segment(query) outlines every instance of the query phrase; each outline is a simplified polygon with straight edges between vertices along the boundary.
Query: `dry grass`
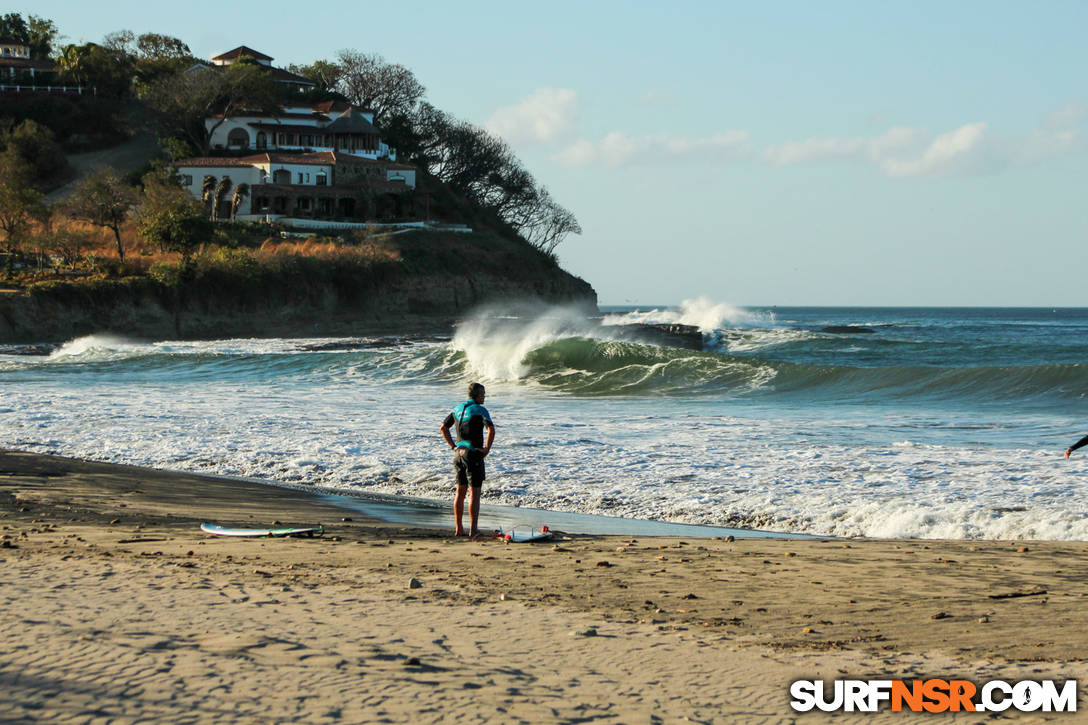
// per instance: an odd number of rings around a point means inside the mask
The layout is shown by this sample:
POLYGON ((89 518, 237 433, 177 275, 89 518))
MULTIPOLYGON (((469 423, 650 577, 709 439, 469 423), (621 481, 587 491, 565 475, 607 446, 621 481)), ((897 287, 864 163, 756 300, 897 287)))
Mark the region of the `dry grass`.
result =
MULTIPOLYGON (((313 237, 297 240, 268 237, 257 245, 228 248, 213 244, 204 245, 195 251, 192 259, 198 268, 228 269, 240 264, 248 268, 281 269, 295 261, 309 259, 339 266, 363 267, 400 260, 400 252, 386 235, 371 233, 356 234, 347 243, 313 237)), ((155 267, 179 267, 181 254, 162 250, 141 240, 132 221, 126 222, 121 229, 121 239, 125 252, 124 264, 120 261, 114 236, 111 230, 76 220, 60 217, 47 229, 40 227, 32 230, 32 238, 47 239, 50 232, 77 235, 84 240, 80 247, 81 261, 75 266, 90 278, 112 275, 127 276, 148 276, 155 267)), ((18 281, 27 283, 51 279, 58 276, 53 268, 29 270, 18 275, 18 281)), ((59 251, 47 244, 42 251, 56 255, 59 251)), ((33 242, 29 249, 37 251, 33 242)))
POLYGON ((298 242, 267 238, 253 254, 259 263, 293 256, 311 258, 329 262, 346 262, 361 264, 397 261, 400 257, 399 251, 385 240, 363 241, 356 244, 344 245, 329 241, 320 241, 310 238, 298 242))

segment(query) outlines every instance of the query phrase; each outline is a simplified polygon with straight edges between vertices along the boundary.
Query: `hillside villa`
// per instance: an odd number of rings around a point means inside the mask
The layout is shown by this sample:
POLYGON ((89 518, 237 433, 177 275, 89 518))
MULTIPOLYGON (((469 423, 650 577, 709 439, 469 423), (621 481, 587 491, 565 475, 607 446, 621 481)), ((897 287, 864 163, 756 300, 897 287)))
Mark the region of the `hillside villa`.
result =
MULTIPOLYGON (((287 218, 322 219, 359 223, 368 221, 401 219, 414 212, 413 196, 407 193, 415 188, 415 168, 409 165, 377 160, 333 151, 298 153, 267 152, 241 157, 198 157, 181 160, 175 164, 183 185, 196 198, 201 199, 204 177, 211 176, 218 182, 224 178, 230 179, 232 188, 247 183, 249 192, 237 211, 237 219, 275 221, 287 218)), ((230 217, 230 197, 220 202, 225 206, 217 211, 220 218, 230 217)))
POLYGON ((84 89, 77 85, 68 86, 61 85, 53 60, 32 58, 29 45, 17 39, 9 38, 0 38, 0 93, 82 93, 84 89))

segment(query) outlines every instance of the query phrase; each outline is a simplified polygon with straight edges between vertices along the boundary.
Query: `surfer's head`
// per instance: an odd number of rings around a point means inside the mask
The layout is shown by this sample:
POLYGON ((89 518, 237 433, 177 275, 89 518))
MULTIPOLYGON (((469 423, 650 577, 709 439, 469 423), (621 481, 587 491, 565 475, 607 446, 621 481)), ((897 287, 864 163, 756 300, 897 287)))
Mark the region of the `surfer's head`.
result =
POLYGON ((478 403, 483 401, 485 394, 485 387, 481 384, 477 382, 473 382, 468 387, 468 394, 471 399, 478 403))

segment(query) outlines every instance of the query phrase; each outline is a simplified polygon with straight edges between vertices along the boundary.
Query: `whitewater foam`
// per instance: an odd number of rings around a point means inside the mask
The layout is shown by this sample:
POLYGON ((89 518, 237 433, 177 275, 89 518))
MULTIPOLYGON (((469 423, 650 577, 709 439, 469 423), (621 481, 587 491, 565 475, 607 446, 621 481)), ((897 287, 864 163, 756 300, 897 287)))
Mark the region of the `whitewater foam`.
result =
POLYGON ((526 318, 512 313, 506 309, 489 308, 480 310, 460 325, 451 343, 452 348, 466 354, 468 372, 484 381, 514 381, 524 379, 530 370, 524 359, 530 352, 554 341, 576 337, 592 337, 600 334, 597 326, 585 316, 584 310, 570 307, 549 307, 526 318))
POLYGON ((707 297, 702 296, 697 298, 683 301, 679 309, 665 308, 606 315, 602 322, 607 325, 642 324, 679 324, 696 326, 705 336, 726 328, 758 326, 773 326, 775 322, 773 313, 757 312, 719 302, 715 302, 707 297))
MULTIPOLYGON (((97 337, 73 342, 59 358, 21 357, 17 368, 0 368, 0 437, 13 448, 154 467, 448 500, 450 493, 449 457, 436 429, 451 407, 463 400, 465 382, 478 377, 488 381, 488 405, 500 433, 488 470, 486 501, 569 511, 844 536, 1088 539, 1088 504, 1082 495, 1088 456, 1061 457, 1088 417, 1085 365, 1045 362, 1055 354, 1032 347, 1007 367, 987 367, 986 359, 942 366, 902 365, 898 347, 818 335, 787 350, 794 358, 779 362, 602 340, 579 313, 549 310, 540 315, 481 316, 463 326, 451 345, 427 343, 333 353, 306 351, 299 340, 262 340, 145 343, 97 337), (845 348, 870 344, 871 369, 797 362, 815 351, 841 363, 845 348)), ((1086 339, 1080 326, 1071 333, 1050 335, 1065 358, 1085 359, 1072 342, 1086 339)), ((855 321, 821 312, 802 319, 808 329, 855 321)), ((948 327, 940 344, 960 345, 954 324, 948 327)), ((757 328, 734 328, 737 333, 764 334, 757 328)), ((868 310, 865 319, 884 319, 868 310)))

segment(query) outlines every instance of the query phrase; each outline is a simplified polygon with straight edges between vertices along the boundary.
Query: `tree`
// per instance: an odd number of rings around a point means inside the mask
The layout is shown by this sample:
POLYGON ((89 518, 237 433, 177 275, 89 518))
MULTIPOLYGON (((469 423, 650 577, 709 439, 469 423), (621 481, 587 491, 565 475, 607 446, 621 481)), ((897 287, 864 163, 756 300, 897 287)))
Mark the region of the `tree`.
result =
POLYGON ((188 45, 179 39, 171 36, 153 33, 144 33, 135 40, 136 52, 136 73, 139 80, 143 83, 151 82, 158 78, 174 73, 182 71, 198 62, 192 53, 188 45))
POLYGON ((250 108, 268 111, 278 108, 279 89, 273 77, 261 67, 252 63, 236 62, 224 69, 214 68, 200 68, 173 73, 159 78, 142 89, 142 95, 151 110, 156 113, 160 124, 169 135, 180 134, 185 136, 206 156, 210 151, 210 139, 215 130, 239 111, 250 108), (205 122, 209 118, 214 119, 210 127, 206 127, 205 122))
POLYGON ((97 171, 77 183, 71 196, 66 204, 66 210, 72 216, 86 221, 94 225, 110 229, 114 233, 119 259, 124 262, 124 248, 120 233, 120 228, 135 202, 135 194, 132 188, 125 184, 113 169, 107 167, 97 171))
POLYGON ((173 162, 193 156, 193 148, 185 141, 175 137, 159 138, 159 145, 162 152, 171 162, 173 162))
POLYGON ((21 43, 29 43, 29 28, 21 14, 12 12, 0 16, 0 37, 10 38, 21 43))
POLYGON ((121 98, 130 92, 135 72, 135 61, 132 55, 125 50, 123 42, 116 41, 107 46, 94 43, 63 46, 56 62, 62 76, 80 85, 93 86, 99 96, 121 98))
POLYGON ((241 206, 250 193, 250 186, 245 183, 240 183, 234 190, 231 200, 231 220, 235 219, 238 211, 241 206))
POLYGON ((31 166, 31 183, 39 188, 50 186, 49 182, 63 175, 68 168, 68 163, 61 147, 57 142, 52 131, 47 127, 31 119, 27 119, 16 126, 0 133, 0 147, 12 149, 31 166))
POLYGON ((3 231, 7 249, 10 254, 25 240, 25 236, 31 220, 40 215, 44 207, 41 193, 34 189, 31 183, 31 166, 10 146, 0 154, 0 231, 3 231))
POLYGON ((399 64, 388 64, 380 55, 366 54, 353 50, 341 50, 337 56, 337 65, 341 71, 336 88, 352 103, 373 110, 376 124, 392 115, 413 112, 426 91, 410 70, 399 64))
POLYGON ((199 246, 211 237, 212 229, 199 202, 188 193, 176 185, 154 177, 145 177, 144 195, 137 212, 137 228, 141 238, 165 251, 173 251, 181 254, 185 266, 199 246))
POLYGON ((46 249, 61 258, 64 263, 73 269, 77 262, 82 258, 84 250, 91 244, 91 240, 86 233, 69 230, 57 230, 49 233, 46 237, 46 249))
POLYGON ((57 38, 59 30, 53 21, 28 14, 28 28, 27 41, 30 47, 30 53, 32 58, 45 60, 50 57, 53 51, 53 42, 57 38))
POLYGON ((201 200, 208 210, 209 217, 213 217, 214 213, 214 207, 215 189, 217 182, 216 176, 211 175, 205 175, 202 182, 201 191, 201 200))
POLYGON ((531 213, 519 230, 523 237, 536 248, 549 255, 553 255, 556 248, 568 234, 581 234, 582 230, 575 217, 572 213, 556 203, 551 197, 546 188, 542 188, 538 193, 538 200, 531 213))
POLYGON ((216 221, 219 217, 219 213, 221 206, 230 194, 233 183, 229 176, 224 176, 218 182, 215 187, 213 194, 213 200, 212 219, 216 221))
POLYGON ((318 89, 325 91, 335 90, 343 74, 343 69, 337 63, 324 60, 318 60, 309 65, 292 65, 287 68, 291 72, 304 77, 316 84, 318 89))

